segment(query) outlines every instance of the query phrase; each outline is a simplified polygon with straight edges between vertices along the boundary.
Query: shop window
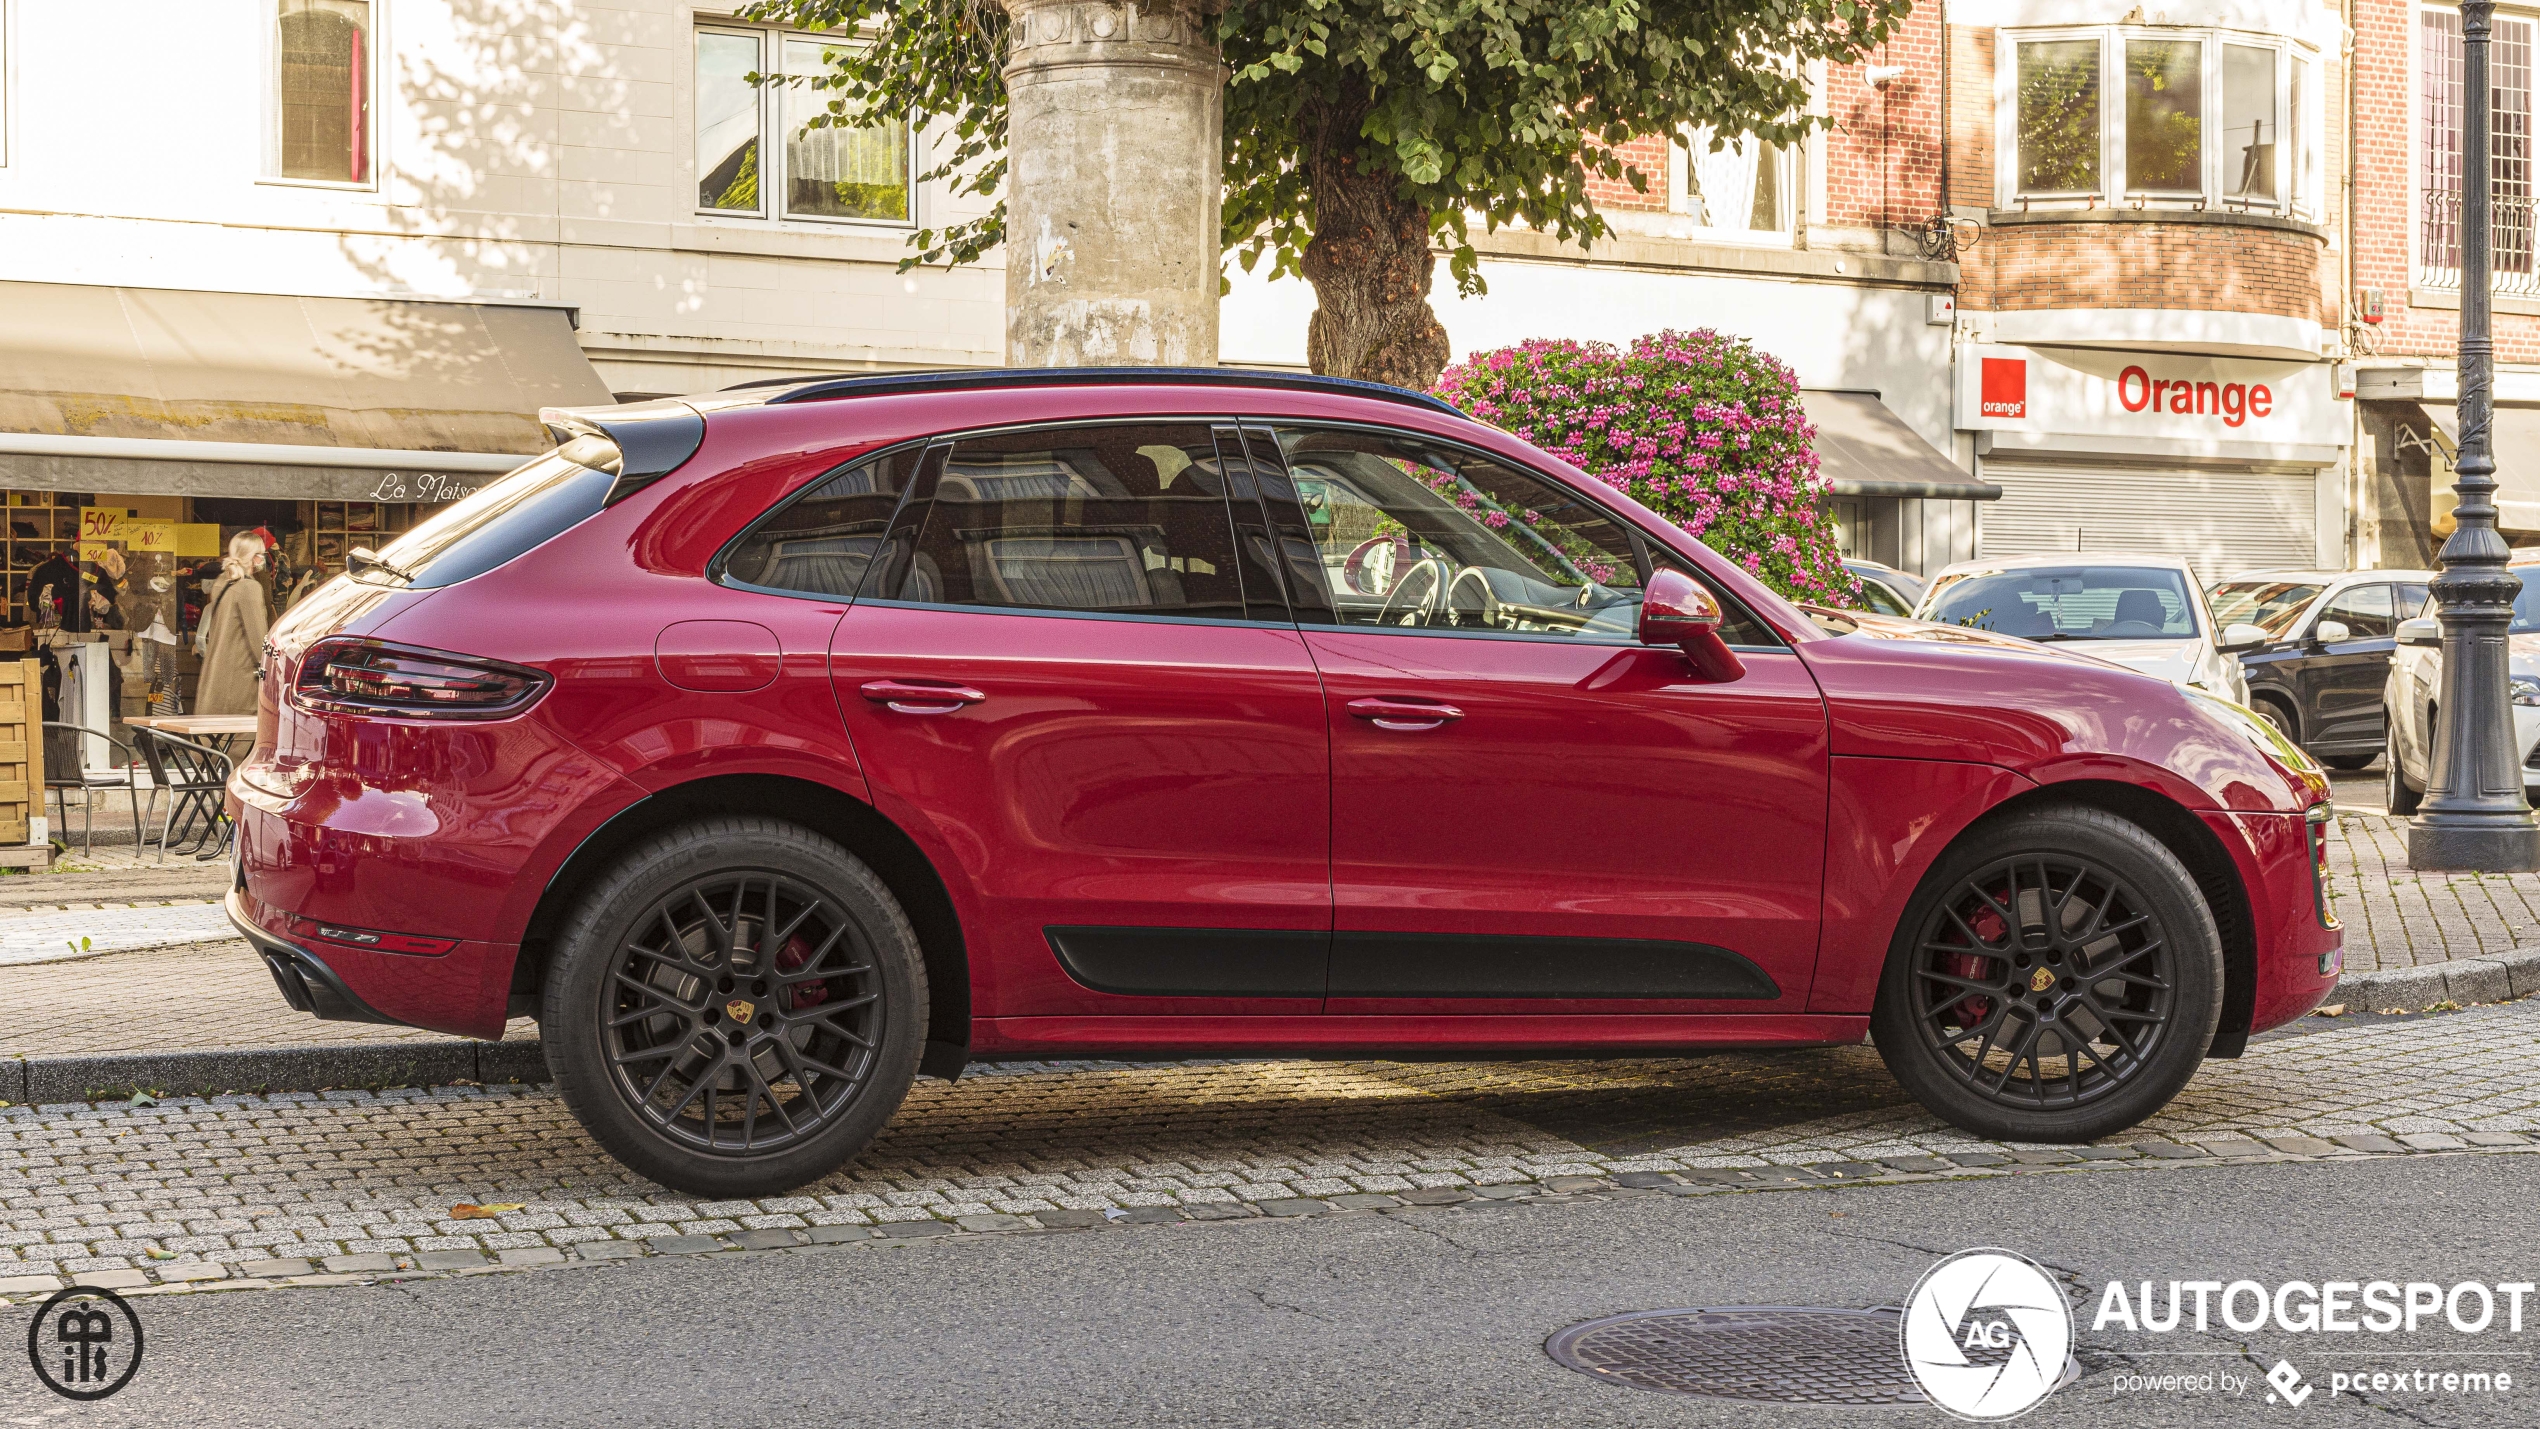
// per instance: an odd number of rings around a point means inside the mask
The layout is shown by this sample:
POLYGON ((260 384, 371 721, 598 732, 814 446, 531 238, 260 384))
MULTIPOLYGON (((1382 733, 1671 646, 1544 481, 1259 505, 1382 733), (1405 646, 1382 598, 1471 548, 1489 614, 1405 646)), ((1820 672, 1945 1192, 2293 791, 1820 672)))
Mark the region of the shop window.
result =
POLYGON ((905 224, 914 221, 912 128, 904 118, 830 109, 837 93, 814 82, 834 72, 839 46, 782 32, 718 26, 697 30, 694 107, 699 211, 728 216, 905 224), (792 83, 762 83, 769 74, 790 79, 792 83))
MULTIPOLYGON (((2463 182, 2464 60, 2459 16, 2453 11, 2427 9, 2420 14, 2418 57, 2420 116, 2418 147, 2418 286, 2456 288, 2459 284, 2463 182)), ((2540 275, 2534 265, 2533 118, 2533 21, 2499 16, 2494 22, 2490 59, 2491 97, 2490 256, 2493 285, 2499 292, 2540 294, 2540 275)))
POLYGON ((274 101, 276 150, 272 174, 286 180, 363 185, 371 183, 373 166, 374 5, 367 0, 274 0, 274 101))
POLYGON ((2025 207, 2040 203, 2142 208, 2183 207, 2319 214, 2313 55, 2299 41, 2232 31, 2120 26, 2010 34, 2012 57, 1997 97, 2004 154, 2000 201, 2025 207))
POLYGON ((1699 128, 1671 151, 1669 182, 1670 209, 1723 237, 1789 240, 1796 211, 1796 166, 1792 149, 1747 135, 1714 147, 1714 131, 1699 128))

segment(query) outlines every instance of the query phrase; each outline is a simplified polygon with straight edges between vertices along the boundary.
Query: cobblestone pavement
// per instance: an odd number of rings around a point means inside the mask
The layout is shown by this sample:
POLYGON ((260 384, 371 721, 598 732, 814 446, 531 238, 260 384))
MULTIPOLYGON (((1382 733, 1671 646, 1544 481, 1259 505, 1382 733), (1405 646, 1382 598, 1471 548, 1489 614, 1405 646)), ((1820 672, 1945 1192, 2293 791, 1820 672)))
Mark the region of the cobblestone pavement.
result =
POLYGON ((2219 1157, 2289 1158, 2540 1151, 2540 1005, 2513 1004, 2262 1038, 2241 1061, 2209 1063, 2179 1100, 2149 1123, 2102 1146, 2067 1150, 1988 1143, 1948 1128, 1909 1104, 1866 1047, 1664 1060, 1496 1065, 1228 1061, 1164 1065, 1042 1064, 920 1086, 861 1163, 794 1196, 705 1203, 661 1191, 605 1157, 543 1088, 462 1088, 184 1099, 144 1106, 79 1104, 0 1110, 0 1296, 46 1293, 71 1274, 150 1293, 534 1265, 642 1254, 774 1249, 827 1241, 1264 1214, 1290 1215, 1637 1187, 1696 1195, 1925 1177, 2159 1167, 2219 1157), (519 1203, 486 1219, 455 1219, 460 1203, 519 1203))
POLYGON ((151 904, 217 902, 229 886, 231 874, 226 863, 202 864, 176 857, 162 863, 149 856, 106 862, 103 848, 98 862, 84 861, 75 853, 51 870, 35 873, 12 871, 0 878, 0 911, 43 912, 75 908, 120 907, 151 904))
MULTIPOLYGON (((224 941, 131 952, 27 968, 0 969, 0 1057, 40 1057, 316 1045, 457 1041, 443 1034, 374 1023, 322 1021, 288 1006, 259 956, 234 936, 224 941)), ((535 1040, 536 1022, 519 1018, 507 1036, 535 1040)))

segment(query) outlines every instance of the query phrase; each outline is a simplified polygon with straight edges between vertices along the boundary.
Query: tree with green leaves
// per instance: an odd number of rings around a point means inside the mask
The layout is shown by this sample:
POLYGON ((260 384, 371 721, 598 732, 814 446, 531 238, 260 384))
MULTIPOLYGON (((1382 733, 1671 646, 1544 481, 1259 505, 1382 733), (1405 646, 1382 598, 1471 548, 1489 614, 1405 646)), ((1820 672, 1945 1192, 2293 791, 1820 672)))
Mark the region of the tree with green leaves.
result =
MULTIPOLYGON (((1802 71, 1809 60, 1849 61, 1889 37, 1912 0, 1180 0, 1204 8, 1226 65, 1223 244, 1246 269, 1305 277, 1318 294, 1306 348, 1314 371, 1426 389, 1446 366, 1450 345, 1429 303, 1435 247, 1444 247, 1459 293, 1484 290, 1470 227, 1520 225, 1589 247, 1611 230, 1589 201, 1590 181, 1664 182, 1622 161, 1616 147, 1637 135, 1705 133, 1796 143, 1812 123, 1802 71)), ((756 0, 749 17, 862 37, 812 83, 830 91, 830 120, 851 125, 867 114, 909 112, 944 120, 949 141, 922 177, 992 200, 1004 182, 1006 13, 992 0, 756 0)), ((910 263, 969 262, 1005 239, 1001 200, 987 215, 913 234, 910 263)))

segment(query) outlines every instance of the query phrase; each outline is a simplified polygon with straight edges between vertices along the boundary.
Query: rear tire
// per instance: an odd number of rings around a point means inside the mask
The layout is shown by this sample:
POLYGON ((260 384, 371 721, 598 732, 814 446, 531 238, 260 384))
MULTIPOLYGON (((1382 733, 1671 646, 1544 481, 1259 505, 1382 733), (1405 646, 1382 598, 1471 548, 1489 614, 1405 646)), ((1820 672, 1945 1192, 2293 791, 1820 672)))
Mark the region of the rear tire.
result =
POLYGON ((2018 813, 1971 833, 1947 851, 1910 902, 1891 947, 1871 1021, 1876 1046, 1896 1078, 1932 1113, 1979 1136, 2034 1142, 2085 1142, 2134 1125, 2166 1105, 2195 1073, 2215 1035, 2224 991, 2223 957, 2216 925, 2192 875, 2166 847, 2133 823, 2098 810, 2066 807, 2018 813))
POLYGON ((542 1039, 558 1089, 583 1126, 619 1161, 668 1187, 710 1198, 754 1197, 782 1192, 825 1176, 861 1152, 894 1114, 914 1081, 928 1016, 928 989, 919 941, 889 889, 861 860, 820 834, 769 818, 716 818, 666 831, 636 846, 580 901, 554 954, 544 992, 542 1039))
POLYGON ((2297 723, 2291 712, 2278 699, 2259 695, 2249 700, 2249 706, 2279 732, 2289 742, 2299 744, 2297 723))
POLYGON ((2385 726, 2390 732, 2386 739, 2385 756, 2385 792, 2387 812, 2394 817, 2414 816, 2421 804, 2424 793, 2409 784, 2400 755, 2395 722, 2391 721, 2389 712, 2385 707, 2385 726))

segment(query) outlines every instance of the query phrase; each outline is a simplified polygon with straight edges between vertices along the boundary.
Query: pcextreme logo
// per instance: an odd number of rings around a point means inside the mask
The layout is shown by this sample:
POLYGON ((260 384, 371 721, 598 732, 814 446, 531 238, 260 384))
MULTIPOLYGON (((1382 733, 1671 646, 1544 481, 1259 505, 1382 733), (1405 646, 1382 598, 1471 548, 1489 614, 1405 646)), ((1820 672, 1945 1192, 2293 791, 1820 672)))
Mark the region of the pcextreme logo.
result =
POLYGON ((1979 1247, 1943 1259, 1922 1277, 1905 1304, 1901 1334, 1903 1356, 1910 1374, 1932 1403, 1953 1416, 1974 1421, 2010 1420, 2036 1407, 2063 1381, 2074 1335, 2070 1309, 2061 1288, 2039 1265, 2012 1251, 1979 1247))

